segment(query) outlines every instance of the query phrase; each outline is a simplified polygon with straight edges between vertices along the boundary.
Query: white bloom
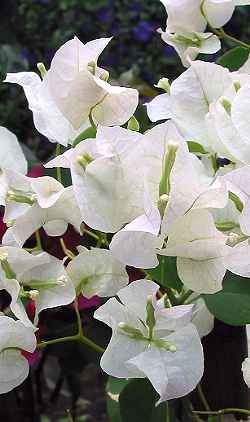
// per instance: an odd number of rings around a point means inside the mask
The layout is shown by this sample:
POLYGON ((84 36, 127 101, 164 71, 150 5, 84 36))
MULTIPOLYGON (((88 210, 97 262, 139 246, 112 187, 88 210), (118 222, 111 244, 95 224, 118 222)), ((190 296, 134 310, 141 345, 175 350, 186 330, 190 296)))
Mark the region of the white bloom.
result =
POLYGON ((243 209, 239 217, 239 222, 242 232, 246 235, 250 236, 250 184, 249 186, 250 180, 250 166, 244 166, 225 175, 223 178, 226 182, 228 187, 228 190, 237 196, 243 205, 243 209))
POLYGON ((180 142, 184 145, 184 141, 172 123, 168 122, 153 128, 143 135, 139 133, 118 127, 108 128, 98 126, 96 141, 92 139, 82 141, 73 149, 54 159, 45 166, 48 167, 60 166, 70 167, 75 195, 80 208, 83 221, 91 227, 106 232, 114 232, 143 213, 143 196, 146 183, 153 199, 158 201, 158 192, 162 169, 162 159, 167 144, 169 140, 180 142))
MULTIPOLYGON (((150 165, 148 161, 148 179, 155 188, 150 190, 158 193, 154 201, 147 192, 144 199, 144 213, 138 217, 115 234, 110 244, 110 248, 116 258, 125 264, 143 268, 152 268, 158 265, 157 254, 164 254, 172 256, 178 256, 178 271, 183 283, 195 291, 207 293, 220 290, 223 277, 226 271, 223 258, 227 250, 225 245, 226 237, 220 234, 215 227, 212 216, 205 208, 224 208, 228 201, 228 194, 225 183, 222 179, 210 184, 201 178, 204 169, 202 163, 194 156, 188 152, 186 145, 180 142, 173 161, 170 173, 167 178, 162 180, 160 175, 164 173, 164 164, 169 168, 168 158, 172 147, 165 139, 165 147, 158 150, 151 148, 151 153, 154 158, 153 177, 150 172, 150 165), (188 271, 195 272, 195 268, 202 270, 207 265, 207 278, 197 276, 191 277, 188 271), (162 182, 169 191, 164 194, 161 190, 162 182), (173 251, 172 246, 180 241, 181 246, 173 251), (188 257, 186 253, 194 247, 192 256, 188 257), (186 234, 186 238, 182 238, 182 231, 186 234), (194 242, 200 238, 200 242, 194 242)), ((157 127, 153 130, 157 133, 157 127)))
POLYGON ((250 358, 248 357, 247 359, 246 357, 242 364, 242 368, 243 376, 245 382, 250 389, 250 358))
POLYGON ((201 143, 206 149, 209 148, 207 128, 205 122, 205 118, 209 110, 209 105, 220 98, 229 88, 233 89, 233 81, 229 71, 225 68, 216 64, 199 61, 194 61, 190 67, 171 84, 170 90, 170 94, 162 94, 154 99, 154 103, 147 105, 150 120, 157 121, 158 108, 161 120, 164 117, 162 111, 165 103, 167 113, 165 119, 171 116, 183 135, 188 139, 201 143), (211 84, 211 77, 213 80, 213 84, 211 84))
POLYGON ((1 196, 4 197, 5 212, 4 217, 5 222, 11 222, 11 228, 8 229, 3 239, 3 244, 7 244, 11 236, 19 246, 22 246, 29 237, 37 230, 43 226, 48 235, 55 236, 60 236, 66 231, 68 224, 72 224, 80 233, 80 227, 82 220, 72 187, 65 188, 58 182, 54 179, 46 176, 37 178, 30 178, 9 170, 5 170, 5 175, 6 183, 2 188, 1 196))
POLYGON ((26 174, 28 165, 27 166, 27 161, 19 144, 17 138, 14 134, 4 127, 0 126, 0 143, 1 141, 0 159, 0 204, 5 206, 5 197, 6 191, 8 187, 8 183, 6 179, 5 170, 10 169, 14 170, 22 174, 26 174))
POLYGON ((39 312, 45 309, 68 304, 74 300, 75 296, 75 289, 70 279, 68 278, 62 261, 46 253, 41 253, 37 255, 33 255, 27 252, 23 249, 12 247, 0 247, 0 289, 5 289, 11 296, 11 302, 10 307, 15 316, 21 320, 26 325, 31 325, 22 302, 22 297, 30 297, 34 299, 36 303, 35 325, 37 322, 39 312))
POLYGON ((226 272, 226 268, 224 258, 228 253, 229 248, 225 245, 227 237, 216 229, 212 216, 207 210, 197 210, 191 211, 182 217, 178 218, 170 229, 167 242, 166 247, 157 253, 168 256, 177 256, 177 269, 179 277, 187 287, 198 293, 214 293, 222 289, 222 284, 223 278, 226 272))
POLYGON ((120 289, 128 284, 129 279, 124 265, 123 265, 113 257, 111 252, 108 250, 95 248, 90 250, 86 249, 80 252, 79 255, 69 262, 66 270, 69 277, 72 281, 78 294, 81 292, 85 297, 90 298, 95 295, 103 297, 110 296, 114 296, 120 289))
MULTIPOLYGON (((63 115, 57 106, 51 94, 45 81, 40 79, 40 78, 35 72, 20 72, 18 73, 8 73, 4 82, 20 84, 24 90, 28 102, 29 108, 32 111, 33 115, 34 124, 37 130, 52 142, 57 142, 65 146, 72 142, 79 133, 63 115)), ((80 129, 80 131, 84 130, 89 125, 87 120, 80 129)))
POLYGON ((108 126, 124 124, 133 115, 138 103, 138 92, 134 89, 112 86, 102 79, 106 76, 107 72, 97 66, 97 61, 100 54, 109 42, 111 38, 104 38, 91 41, 85 45, 76 37, 63 45, 56 53, 51 63, 51 68, 46 72, 43 81, 35 72, 8 73, 5 82, 16 83, 22 86, 28 101, 30 109, 33 113, 35 128, 52 142, 57 142, 65 146, 72 142, 79 133, 89 126, 89 118, 90 112, 96 122, 108 126))
POLYGON ((29 371, 29 365, 27 359, 22 355, 21 351, 24 350, 33 353, 36 347, 36 338, 32 329, 24 326, 20 321, 16 321, 6 316, 0 316, 0 330, 1 334, 0 347, 0 369, 1 373, 0 388, 0 394, 7 393, 22 383, 27 378, 29 371))
POLYGON ((59 109, 76 130, 88 119, 91 112, 93 118, 99 123, 108 126, 124 124, 133 115, 138 103, 138 92, 134 89, 112 86, 105 81, 107 72, 97 66, 97 61, 99 56, 111 39, 109 38, 103 38, 91 41, 84 45, 77 37, 65 43, 56 53, 51 63, 51 66, 45 77, 44 82, 49 90, 52 97, 59 109))
POLYGON ((241 5, 248 5, 250 4, 249 0, 244 0, 240 1, 234 0, 161 0, 166 9, 168 16, 167 23, 167 27, 170 32, 187 31, 191 32, 193 31, 202 32, 205 30, 208 22, 213 28, 219 28, 225 25, 231 18, 236 6, 241 5))
POLYGON ((94 316, 111 327, 113 332, 111 340, 101 360, 101 367, 106 373, 119 378, 148 378, 160 396, 158 403, 175 398, 184 396, 194 389, 203 374, 203 354, 198 332, 191 322, 192 312, 192 306, 183 306, 164 309, 156 301, 156 294, 159 287, 153 282, 145 280, 137 280, 117 293, 121 303, 114 298, 110 299, 95 312, 94 316))
POLYGON ((172 118, 181 132, 186 138, 202 144, 206 151, 215 153, 221 157, 225 157, 234 162, 245 163, 250 163, 250 152, 248 136, 250 125, 248 117, 250 81, 249 75, 237 73, 231 73, 226 69, 221 66, 211 63, 196 61, 191 64, 190 68, 173 82, 168 93, 159 95, 150 102, 147 106, 148 115, 152 121, 172 118), (213 77, 213 84, 209 83, 213 77))
POLYGON ((6 128, 0 125, 0 141, 1 145, 0 154, 0 169, 2 170, 7 169, 11 169, 23 174, 27 174, 27 161, 22 150, 17 138, 13 133, 6 128))
POLYGON ((205 303, 205 301, 201 298, 200 298, 194 302, 194 304, 192 322, 196 327, 200 337, 201 338, 208 335, 213 329, 214 327, 214 317, 209 311, 205 303))
POLYGON ((45 253, 48 263, 43 263, 23 273, 19 279, 20 284, 24 289, 27 288, 38 292, 37 297, 35 300, 36 310, 35 319, 35 323, 37 323, 39 313, 44 309, 53 308, 59 306, 67 305, 73 302, 76 295, 74 286, 65 269, 62 261, 45 253))
POLYGON ((219 38, 215 35, 211 33, 187 32, 177 32, 173 34, 167 31, 164 32, 160 30, 159 31, 164 42, 174 47, 181 59, 183 66, 188 67, 190 66, 192 61, 201 53, 206 54, 214 54, 221 48, 221 44, 219 38))

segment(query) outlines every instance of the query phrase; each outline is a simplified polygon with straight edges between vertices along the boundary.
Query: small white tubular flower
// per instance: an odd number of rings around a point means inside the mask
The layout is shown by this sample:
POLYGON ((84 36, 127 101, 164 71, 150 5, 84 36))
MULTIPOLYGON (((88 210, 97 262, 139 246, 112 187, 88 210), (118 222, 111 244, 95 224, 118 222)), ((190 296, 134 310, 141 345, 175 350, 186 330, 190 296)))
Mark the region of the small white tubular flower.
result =
POLYGON ((20 321, 16 321, 6 316, 0 316, 0 329, 1 333, 0 348, 0 369, 1 373, 0 388, 0 394, 7 393, 22 383, 27 378, 29 371, 29 365, 27 359, 21 354, 22 350, 32 353, 36 347, 36 338, 32 329, 24 326, 20 321))
POLYGON ((203 373, 203 351, 197 330, 191 322, 192 312, 190 306, 177 306, 171 309, 164 309, 156 303, 156 294, 159 287, 153 282, 145 280, 137 280, 117 293, 121 303, 114 298, 110 299, 94 313, 94 317, 110 326, 113 332, 111 340, 101 359, 101 367, 107 374, 120 378, 148 378, 160 397, 157 403, 186 395, 196 387, 203 373))
POLYGON ((145 137, 139 133, 118 127, 111 128, 99 126, 97 132, 97 136, 96 140, 92 139, 82 141, 73 149, 56 158, 47 164, 46 167, 62 166, 70 167, 74 192, 80 209, 82 218, 85 223, 91 227, 106 232, 115 232, 142 212, 143 182, 143 165, 138 166, 138 162, 143 160, 143 154, 142 141, 145 137))
POLYGON ((44 82, 52 97, 61 112, 72 125, 75 129, 79 129, 82 124, 87 120, 91 113, 97 123, 108 125, 123 125, 134 113, 138 104, 138 92, 130 88, 112 87, 102 78, 105 71, 97 66, 97 61, 100 54, 112 38, 103 38, 92 41, 84 45, 76 36, 75 38, 65 43, 56 53, 51 63, 51 67, 45 76, 44 82))
POLYGON ((69 263, 66 269, 68 275, 75 287, 77 294, 82 293, 85 297, 90 298, 95 295, 103 297, 113 296, 116 295, 117 291, 126 286, 129 281, 125 266, 115 259, 109 250, 95 248, 90 250, 86 249, 73 259, 69 263))
POLYGON ((36 307, 35 324, 37 323, 38 315, 41 310, 71 303, 75 297, 75 289, 64 268, 63 262, 52 256, 44 252, 37 255, 33 255, 20 248, 10 247, 0 247, 0 289, 5 289, 11 296, 11 302, 10 307, 15 316, 21 320, 25 325, 30 326, 32 325, 28 318, 24 307, 22 303, 22 297, 31 298, 36 301, 36 307))
POLYGON ((242 371, 244 380, 248 387, 250 388, 250 359, 248 356, 242 363, 242 371))
POLYGON ((47 263, 43 263, 34 267, 28 271, 23 272, 19 280, 20 283, 24 290, 30 292, 37 292, 34 298, 36 306, 35 323, 37 325, 39 313, 44 309, 53 308, 59 306, 67 305, 74 301, 75 297, 75 289, 73 284, 66 272, 62 261, 46 253, 47 263))
POLYGON ((11 298, 10 309, 17 318, 20 319, 25 326, 29 326, 34 328, 27 315, 21 299, 22 294, 24 293, 21 288, 21 277, 24 272, 32 270, 37 266, 49 263, 48 257, 46 253, 41 253, 37 255, 32 255, 22 249, 14 247, 0 247, 0 290, 5 289, 10 294, 11 298))
POLYGON ((219 38, 215 35, 211 33, 187 32, 176 32, 174 35, 166 30, 166 32, 159 30, 162 40, 168 44, 174 47, 180 58, 184 67, 189 67, 196 58, 200 53, 207 54, 213 54, 217 52, 221 48, 221 44, 219 38))
POLYGON ((54 179, 47 176, 35 179, 30 178, 13 173, 15 172, 6 171, 10 181, 11 195, 7 189, 6 201, 7 200, 4 217, 4 222, 12 221, 11 226, 6 232, 2 241, 4 245, 14 241, 21 247, 29 237, 42 226, 48 234, 52 236, 59 236, 63 235, 67 228, 68 224, 72 224, 79 233, 82 220, 79 208, 72 187, 65 188, 58 182, 54 179))
POLYGON ((184 285, 198 293, 214 293, 222 289, 222 283, 226 270, 224 258, 228 253, 229 247, 225 246, 227 237, 216 229, 212 216, 207 210, 201 209, 193 210, 183 216, 178 218, 172 226, 168 234, 168 239, 166 247, 157 253, 168 256, 177 256, 177 268, 178 274, 184 285))
MULTIPOLYGON (((78 135, 78 131, 76 131, 68 120, 63 115, 57 106, 45 82, 41 80, 37 74, 33 72, 22 72, 18 73, 8 73, 4 82, 15 83, 20 85, 24 90, 28 102, 29 108, 32 111, 33 115, 34 124, 37 130, 52 142, 57 142, 62 145, 66 146, 78 135)), ((84 126, 80 128, 84 131, 84 126)))

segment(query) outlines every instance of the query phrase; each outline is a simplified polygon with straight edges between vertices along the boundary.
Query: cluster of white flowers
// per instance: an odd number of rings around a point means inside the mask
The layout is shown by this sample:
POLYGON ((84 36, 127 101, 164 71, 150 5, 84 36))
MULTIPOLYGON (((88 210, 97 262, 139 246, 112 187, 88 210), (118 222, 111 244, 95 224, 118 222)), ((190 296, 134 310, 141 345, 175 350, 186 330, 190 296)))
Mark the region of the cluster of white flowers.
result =
POLYGON ((1 339, 0 344, 0 392, 6 392, 20 384, 28 374, 28 364, 21 350, 32 352, 36 346, 36 332, 40 312, 45 309, 70 304, 80 293, 89 298, 95 295, 109 298, 95 313, 95 317, 112 328, 112 338, 100 361, 104 372, 120 378, 148 378, 160 396, 159 402, 186 395, 196 387, 203 375, 203 354, 200 337, 207 334, 213 326, 213 318, 202 303, 171 306, 171 298, 154 282, 146 278, 129 283, 126 265, 145 270, 159 266, 158 256, 176 257, 178 275, 183 284, 183 295, 190 289, 197 296, 203 293, 212 294, 221 290, 226 270, 245 277, 250 277, 250 144, 249 140, 250 78, 246 64, 240 71, 232 73, 218 65, 200 61, 189 62, 200 52, 214 52, 220 45, 215 35, 203 32, 208 25, 219 28, 228 21, 237 5, 250 4, 246 1, 220 0, 163 0, 168 14, 167 29, 162 38, 175 46, 184 61, 192 65, 170 85, 166 77, 157 84, 166 91, 147 104, 148 115, 152 122, 167 120, 142 133, 121 126, 132 119, 138 104, 138 92, 134 89, 110 85, 107 71, 98 66, 97 59, 111 39, 107 38, 95 40, 84 45, 76 38, 67 42, 55 54, 49 71, 39 64, 42 79, 34 72, 8 73, 5 82, 19 83, 23 88, 32 112, 36 129, 50 140, 65 146, 65 151, 46 163, 47 168, 66 168, 70 170, 73 185, 65 188, 60 181, 48 176, 33 178, 27 176, 27 162, 15 136, 4 128, 0 129, 1 149, 0 204, 4 206, 4 221, 8 227, 0 248, 0 289, 5 289, 11 296, 10 310, 17 321, 5 315, 0 316, 1 339), (85 225, 105 237, 108 232, 113 238, 105 250, 102 246, 89 249, 79 245, 77 255, 70 254, 70 261, 60 260, 37 248, 32 251, 25 250, 25 242, 42 227, 49 236, 63 236, 69 223, 81 234, 85 225), (31 323, 23 304, 23 298, 32 298, 36 305, 35 320, 31 323), (97 129, 95 137, 73 143, 91 125, 97 129), (220 167, 222 157, 225 165, 220 167))
MULTIPOLYGON (((188 67, 193 60, 197 57, 199 53, 210 54, 216 53, 221 47, 220 38, 212 31, 224 26, 231 18, 234 12, 235 7, 242 5, 250 5, 250 0, 161 0, 166 10, 168 16, 167 21, 167 25, 165 31, 159 29, 162 39, 168 44, 174 47, 181 59, 184 66, 188 67), (209 32, 205 32, 208 26, 209 32)), ((219 31, 215 32, 219 35, 219 31)))

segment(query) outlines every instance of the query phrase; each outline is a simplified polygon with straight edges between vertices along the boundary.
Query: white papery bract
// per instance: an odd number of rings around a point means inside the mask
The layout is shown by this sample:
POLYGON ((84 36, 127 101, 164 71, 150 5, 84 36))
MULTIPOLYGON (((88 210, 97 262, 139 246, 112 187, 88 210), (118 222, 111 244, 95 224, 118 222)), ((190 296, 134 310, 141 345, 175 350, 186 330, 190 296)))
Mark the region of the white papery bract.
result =
POLYGON ((201 53, 206 54, 214 54, 221 48, 221 44, 219 38, 215 35, 211 33, 187 32, 180 32, 173 34, 167 31, 163 31, 159 30, 162 40, 168 44, 174 47, 181 59, 183 66, 188 67, 190 66, 192 61, 201 53))
POLYGON ((57 166, 70 167, 74 191, 81 213, 83 221, 92 228, 107 232, 116 232, 124 225, 143 213, 143 203, 145 182, 154 201, 158 200, 158 192, 162 169, 162 161, 166 147, 169 141, 181 142, 184 146, 184 141, 173 124, 169 122, 158 126, 142 134, 118 127, 109 128, 98 127, 96 140, 88 139, 81 142, 73 149, 47 163, 45 167, 53 167, 57 166))
MULTIPOLYGON (((166 105, 166 118, 171 117, 180 129, 183 134, 187 139, 191 139, 201 143, 205 148, 208 147, 208 139, 207 130, 205 122, 205 117, 209 111, 209 105, 220 98, 234 84, 227 68, 208 62, 197 61, 192 63, 191 67, 180 75, 170 86, 170 94, 163 94, 155 98, 152 104, 147 106, 149 117, 153 121, 157 121, 157 112, 159 105, 161 110, 163 109, 163 99, 166 105), (211 77, 213 80, 213 84, 211 84, 211 77)), ((163 113, 161 112, 160 119, 163 119, 163 113)))
POLYGON ((0 159, 0 204, 5 206, 5 195, 8 185, 8 183, 6 179, 5 170, 11 169, 22 174, 26 174, 28 165, 25 157, 18 141, 17 137, 5 127, 0 126, 0 143, 1 141, 0 159))
POLYGON ((0 370, 1 374, 0 387, 0 394, 7 393, 22 383, 27 378, 29 371, 29 365, 27 359, 21 354, 22 350, 29 352, 34 352, 36 345, 36 338, 32 329, 24 326, 20 321, 16 321, 6 316, 0 316, 0 329, 1 333, 0 348, 0 370))
POLYGON ((231 172, 222 177, 227 183, 229 191, 236 195, 241 202, 241 205, 243 205, 243 209, 239 217, 239 222, 242 232, 246 235, 250 236, 250 184, 249 186, 250 180, 250 166, 244 166, 231 172))
POLYGON ((51 66, 45 77, 44 82, 49 90, 54 101, 62 113, 72 125, 75 129, 79 129, 91 114, 96 122, 108 126, 124 124, 133 115, 138 104, 138 93, 135 89, 112 86, 106 82, 107 76, 107 72, 97 66, 97 61, 100 54, 112 38, 103 38, 91 41, 84 45, 76 36, 75 38, 65 43, 56 53, 51 63, 51 66))
POLYGON ((0 154, 0 168, 3 172, 4 169, 11 169, 23 174, 27 174, 27 161, 25 157, 21 147, 15 134, 10 131, 6 128, 0 125, 0 141, 1 145, 0 154))
POLYGON ((189 67, 192 61, 196 58, 199 53, 212 54, 216 52, 220 49, 220 41, 218 37, 211 33, 204 33, 208 24, 212 27, 219 28, 226 24, 230 20, 236 5, 250 5, 249 1, 238 2, 233 0, 160 0, 166 9, 168 15, 167 22, 167 26, 165 31, 159 30, 164 41, 168 44, 173 46, 179 55, 184 66, 189 67))
POLYGON ((98 57, 112 38, 103 38, 91 41, 84 45, 76 36, 75 38, 65 43, 56 53, 51 63, 51 67, 45 75, 43 81, 35 72, 8 73, 5 82, 16 83, 23 87, 30 109, 33 113, 35 128, 52 142, 57 142, 65 146, 72 142, 75 137, 89 125, 89 118, 90 114, 96 122, 107 126, 122 125, 134 114, 138 104, 138 93, 135 89, 112 86, 106 82, 107 72, 97 66, 98 57))
POLYGON ((202 144, 206 151, 225 157, 232 161, 246 164, 250 161, 248 136, 249 130, 248 108, 249 100, 249 90, 250 82, 249 75, 237 73, 231 73, 223 67, 212 63, 197 61, 192 63, 191 67, 180 76, 172 83, 169 93, 158 95, 152 102, 147 104, 148 115, 152 121, 172 118, 175 123, 185 138, 189 139, 202 144), (208 82, 213 78, 213 84, 208 82))
POLYGON ((205 29, 208 23, 215 28, 219 28, 225 25, 231 18, 236 6, 241 5, 250 5, 249 0, 244 0, 240 1, 234 0, 161 0, 166 9, 168 16, 167 23, 167 27, 170 32, 187 31, 191 32, 192 31, 203 32, 205 29))
POLYGON ((48 235, 55 236, 61 236, 67 229, 68 224, 72 224, 79 233, 82 220, 72 187, 63 188, 63 185, 53 178, 45 176, 37 178, 30 178, 9 170, 5 170, 5 185, 1 186, 2 190, 1 195, 4 199, 5 210, 4 221, 11 226, 4 235, 3 244, 17 245, 22 246, 29 237, 37 230, 43 226, 48 235))
POLYGON ((78 256, 71 260, 67 267, 67 274, 74 284, 77 294, 82 293, 85 297, 90 298, 95 295, 103 297, 116 295, 117 291, 128 284, 129 279, 124 265, 123 265, 113 257, 111 252, 108 250, 95 248, 90 250, 86 249, 81 251, 78 256))
POLYGON ((250 359, 248 356, 242 363, 242 371, 244 380, 248 387, 250 388, 250 359))
MULTIPOLYGON (((203 165, 196 157, 188 152, 186 144, 180 138, 172 168, 169 177, 170 190, 166 196, 166 202, 164 212, 160 213, 160 203, 165 195, 160 195, 162 167, 164 162, 164 158, 168 153, 164 154, 170 144, 165 139, 165 147, 161 145, 151 145, 151 163, 148 158, 148 172, 146 180, 150 182, 151 187, 150 191, 159 192, 153 202, 149 194, 145 193, 144 202, 144 213, 138 217, 115 234, 110 244, 110 248, 116 258, 125 264, 142 268, 152 268, 158 265, 157 254, 177 256, 177 266, 179 275, 184 284, 195 291, 205 293, 212 293, 222 288, 222 282, 226 269, 223 259, 227 252, 226 237, 216 230, 212 215, 204 209, 225 207, 228 201, 228 194, 225 183, 222 179, 212 183, 209 177, 203 177, 204 170, 203 165), (176 246, 180 240, 180 250, 173 251, 171 244, 176 246), (199 275, 200 271, 205 271, 206 277, 199 275), (182 230, 187 234, 185 241, 182 235, 182 230), (179 225, 183 228, 178 230, 179 225), (187 255, 189 250, 191 255, 187 255)), ((158 133, 157 130, 163 126, 161 125, 154 128, 154 134, 158 133)))
POLYGON ((192 306, 179 306, 167 309, 157 304, 156 295, 159 286, 153 282, 145 280, 137 280, 118 292, 119 302, 114 298, 110 299, 94 313, 94 317, 110 326, 113 332, 111 340, 101 359, 101 367, 107 373, 118 378, 148 378, 160 396, 158 403, 171 399, 184 396, 194 389, 203 374, 203 352, 198 333, 195 327, 191 322, 192 312, 192 306), (151 317, 154 322, 151 326, 149 315, 146 308, 149 302, 151 317))
MULTIPOLYGON (((19 84, 24 90, 28 102, 29 108, 32 111, 34 124, 38 131, 52 142, 57 142, 62 145, 66 146, 73 141, 74 138, 78 135, 79 131, 75 130, 71 124, 63 115, 57 106, 45 81, 40 78, 35 72, 20 72, 18 73, 8 73, 4 82, 19 84)), ((88 120, 80 129, 81 132, 84 128, 88 126, 88 120)))
POLYGON ((65 271, 64 266, 62 261, 44 252, 33 255, 20 248, 10 247, 0 247, 0 289, 4 289, 11 295, 11 302, 10 307, 15 316, 21 320, 26 325, 32 325, 27 315, 24 307, 22 303, 22 298, 34 298, 36 306, 35 325, 38 320, 38 315, 42 310, 71 303, 75 297, 75 290, 71 281, 68 277, 65 271))
POLYGON ((226 245, 226 236, 216 229, 212 216, 207 210, 197 210, 191 211, 182 217, 179 217, 172 226, 169 233, 166 247, 159 251, 159 254, 170 256, 177 256, 177 269, 179 277, 187 287, 198 293, 214 293, 222 289, 222 284, 223 278, 226 272, 226 266, 223 258, 228 254, 229 249, 226 245))

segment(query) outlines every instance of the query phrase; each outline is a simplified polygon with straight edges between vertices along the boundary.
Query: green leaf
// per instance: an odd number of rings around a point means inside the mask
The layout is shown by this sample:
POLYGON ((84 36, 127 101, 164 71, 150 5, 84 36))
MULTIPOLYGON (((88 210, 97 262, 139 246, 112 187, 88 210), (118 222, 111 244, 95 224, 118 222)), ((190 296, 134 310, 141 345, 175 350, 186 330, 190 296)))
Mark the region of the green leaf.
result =
POLYGON ((231 273, 227 271, 223 284, 223 290, 217 293, 209 295, 202 295, 210 312, 218 319, 230 325, 237 326, 245 325, 250 323, 250 279, 244 278, 231 273))
POLYGON ((129 382, 129 380, 125 379, 121 379, 115 378, 110 376, 106 385, 107 401, 107 410, 109 418, 111 422, 121 422, 120 414, 119 395, 129 382))
MULTIPOLYGON (((66 187, 71 186, 72 184, 71 174, 69 169, 67 168, 61 168, 62 182, 63 186, 66 187)), ((56 179, 57 177, 56 168, 45 168, 44 175, 52 177, 56 179)))
POLYGON ((165 402, 156 407, 155 408, 155 404, 159 396, 153 388, 150 382, 146 379, 134 379, 124 388, 120 395, 119 401, 120 405, 121 419, 122 422, 166 422, 166 406, 165 402))
POLYGON ((227 68, 231 71, 237 71, 247 60, 249 56, 250 50, 246 48, 238 46, 230 50, 217 60, 217 64, 219 64, 227 68))
POLYGON ((158 255, 159 264, 158 267, 151 269, 147 269, 146 272, 157 282, 164 288, 165 287, 170 287, 178 291, 179 293, 182 289, 183 285, 178 275, 176 265, 176 258, 174 257, 170 257, 158 255))
POLYGON ((193 141, 187 141, 189 152, 194 153, 202 154, 206 154, 208 153, 201 144, 198 143, 193 141))
POLYGON ((92 126, 82 132, 74 139, 73 143, 73 147, 75 147, 77 144, 86 139, 93 138, 97 137, 96 136, 96 128, 95 130, 92 126))

